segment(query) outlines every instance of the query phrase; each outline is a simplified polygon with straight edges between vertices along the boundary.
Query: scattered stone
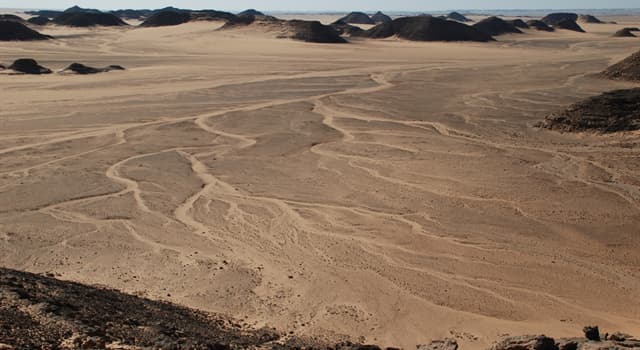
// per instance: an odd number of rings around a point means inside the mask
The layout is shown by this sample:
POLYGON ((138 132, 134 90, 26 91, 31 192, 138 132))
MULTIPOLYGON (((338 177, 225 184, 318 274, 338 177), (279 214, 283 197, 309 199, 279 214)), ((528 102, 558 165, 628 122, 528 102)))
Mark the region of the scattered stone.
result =
POLYGON ((52 39, 52 36, 44 35, 34 30, 19 22, 13 21, 2 20, 0 23, 0 41, 30 41, 45 40, 52 39))
POLYGON ((474 27, 461 23, 430 16, 415 16, 413 17, 404 17, 395 19, 391 22, 383 23, 363 32, 361 36, 372 38, 387 38, 395 36, 403 39, 417 41, 467 41, 486 42, 494 40, 489 34, 474 27))
POLYGON ((443 340, 435 340, 430 343, 431 344, 425 345, 419 345, 417 346, 417 350, 457 350, 458 348, 458 344, 456 340, 451 338, 447 338, 443 340))
POLYGON ((363 24, 370 25, 377 24, 371 18, 370 16, 365 13, 361 12, 352 12, 347 15, 339 19, 341 21, 345 23, 354 24, 363 24))
POLYGON ((551 32, 555 31, 555 29, 544 22, 539 20, 530 20, 526 22, 526 23, 529 27, 540 31, 544 31, 551 32))
POLYGON ((28 58, 23 58, 15 61, 8 68, 20 73, 37 75, 44 74, 49 74, 53 72, 49 69, 39 65, 36 60, 28 58))
POLYGON ((523 33, 511 23, 504 20, 496 16, 492 16, 481 21, 472 26, 486 33, 491 36, 495 36, 512 33, 523 33))
MULTIPOLYGON (((583 331, 585 336, 588 340, 597 341, 601 341, 601 339, 598 326, 584 326, 583 331)), ((636 108, 640 106, 640 89, 637 89, 637 95, 638 93, 637 100, 637 104, 636 108)), ((639 115, 640 114, 640 110, 638 110, 639 115)))
POLYGON ((616 80, 640 81, 640 51, 639 51, 619 62, 609 67, 604 71, 601 74, 603 77, 616 80))
POLYGON ((371 15, 371 20, 376 24, 391 22, 392 20, 393 19, 389 16, 379 11, 372 16, 371 15))

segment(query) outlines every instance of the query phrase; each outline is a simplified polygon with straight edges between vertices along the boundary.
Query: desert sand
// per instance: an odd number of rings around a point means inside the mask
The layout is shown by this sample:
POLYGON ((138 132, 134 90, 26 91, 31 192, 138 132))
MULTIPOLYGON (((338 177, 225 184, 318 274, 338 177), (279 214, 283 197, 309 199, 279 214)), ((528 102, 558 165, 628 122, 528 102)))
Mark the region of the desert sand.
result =
POLYGON ((60 75, 34 76, 0 74, 0 266, 24 271, 53 273, 63 279, 112 287, 129 293, 231 315, 251 325, 292 329, 299 335, 364 337, 367 342, 411 348, 436 338, 457 337, 463 349, 483 349, 502 334, 544 333, 550 336, 578 335, 583 325, 640 334, 640 132, 608 134, 563 133, 532 127, 547 115, 588 96, 635 84, 601 79, 593 75, 637 50, 640 38, 610 38, 617 29, 640 25, 640 18, 623 17, 618 25, 581 23, 588 33, 562 31, 504 35, 491 43, 420 43, 391 39, 380 40, 358 39, 343 45, 312 44, 283 39, 251 29, 217 31, 221 23, 190 23, 175 27, 94 29, 46 27, 40 31, 57 38, 48 42, 1 43, 0 64, 27 56, 56 71, 78 61, 97 68, 117 63, 128 70, 89 76, 60 75))

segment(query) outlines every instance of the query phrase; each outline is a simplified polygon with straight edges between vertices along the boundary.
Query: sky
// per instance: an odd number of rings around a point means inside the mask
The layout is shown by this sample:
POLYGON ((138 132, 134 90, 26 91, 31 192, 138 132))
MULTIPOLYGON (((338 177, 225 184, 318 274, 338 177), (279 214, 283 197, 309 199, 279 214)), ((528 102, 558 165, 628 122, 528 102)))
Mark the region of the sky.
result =
POLYGON ((375 10, 398 11, 434 11, 456 9, 585 9, 640 8, 640 0, 446 0, 309 0, 172 0, 111 0, 107 1, 89 0, 0 0, 0 8, 28 8, 61 9, 77 5, 84 7, 103 9, 138 8, 158 8, 169 6, 198 9, 203 8, 234 11, 250 8, 254 8, 265 11, 349 11, 354 10, 371 11, 375 10))

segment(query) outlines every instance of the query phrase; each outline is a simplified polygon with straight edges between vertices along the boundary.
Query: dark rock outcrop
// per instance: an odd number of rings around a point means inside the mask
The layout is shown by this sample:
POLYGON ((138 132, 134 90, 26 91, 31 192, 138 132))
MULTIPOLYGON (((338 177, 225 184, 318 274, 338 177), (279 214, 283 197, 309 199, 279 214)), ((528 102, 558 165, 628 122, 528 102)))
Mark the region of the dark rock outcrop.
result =
POLYGON ((324 25, 318 21, 290 20, 292 21, 286 21, 288 28, 294 33, 289 36, 291 39, 316 43, 346 43, 346 42, 335 29, 330 26, 324 25))
POLYGON ((640 81, 640 50, 630 56, 615 64, 609 67, 603 72, 601 74, 603 77, 616 80, 640 81))
POLYGON ((389 16, 385 14, 380 11, 378 11, 373 15, 371 16, 371 20, 376 24, 391 22, 392 20, 393 19, 389 16))
POLYGON ((529 29, 530 27, 526 22, 521 19, 513 19, 515 20, 506 21, 509 23, 513 25, 514 27, 522 29, 529 29))
POLYGON ((47 40, 53 37, 46 35, 42 34, 32 29, 21 23, 13 21, 0 21, 0 41, 24 41, 47 40))
POLYGON ((575 22, 577 21, 579 17, 577 14, 573 13, 551 13, 541 19, 541 21, 551 26, 555 26, 559 23, 563 21, 567 20, 575 22))
MULTIPOLYGON (((550 129, 569 132, 592 131, 601 132, 605 133, 636 130, 640 129, 640 88, 620 90, 613 91, 589 98, 572 105, 562 112, 552 114, 537 126, 550 129)), ((589 338, 596 338, 597 329, 584 329, 589 338)))
POLYGON ((151 15, 155 11, 147 9, 121 9, 117 10, 109 11, 110 13, 124 19, 141 20, 151 15))
POLYGON ((554 339, 541 335, 539 336, 529 335, 519 336, 505 337, 496 342, 491 348, 491 350, 559 350, 554 339))
POLYGON ((35 17, 29 18, 27 21, 32 24, 41 26, 50 23, 51 20, 47 17, 43 16, 37 16, 35 17))
POLYGON ((63 70, 62 72, 73 72, 77 74, 85 75, 90 74, 94 74, 112 71, 115 70, 125 70, 125 68, 121 66, 117 65, 111 65, 106 67, 100 68, 91 67, 80 63, 73 63, 63 70))
POLYGON ((358 35, 360 34, 365 31, 360 27, 351 25, 341 21, 339 20, 329 25, 333 28, 341 35, 358 35))
POLYGON ((345 23, 354 24, 361 24, 372 25, 376 23, 365 13, 361 12, 352 12, 350 13, 344 17, 340 18, 339 20, 345 23))
POLYGON ((79 12, 66 12, 53 19, 52 23, 63 26, 80 27, 107 26, 126 26, 127 24, 121 19, 113 14, 107 13, 79 12))
POLYGON ((20 73, 37 75, 44 74, 49 74, 53 72, 51 70, 38 64, 36 60, 28 58, 23 58, 15 61, 7 68, 15 71, 20 73))
POLYGON ((636 37, 636 36, 632 31, 627 28, 622 28, 624 29, 619 30, 613 34, 613 37, 636 37))
POLYGON ((51 19, 56 17, 62 14, 63 12, 64 11, 48 10, 39 10, 35 11, 26 11, 25 13, 30 15, 37 16, 43 16, 51 19))
POLYGON ((455 339, 447 338, 448 339, 440 340, 435 340, 430 343, 431 344, 425 345, 419 345, 417 346, 417 350, 457 350, 458 348, 458 344, 456 340, 455 339))
POLYGON ((488 34, 488 35, 495 36, 512 33, 523 33, 511 23, 504 20, 496 16, 492 16, 481 21, 473 25, 475 28, 488 34))
POLYGON ((539 20, 530 20, 525 23, 531 28, 534 29, 541 31, 553 32, 555 29, 544 22, 539 20))
POLYGON ((75 5, 63 11, 63 13, 92 13, 97 14, 102 13, 102 11, 95 9, 83 8, 79 6, 75 5))
POLYGON ((586 14, 584 14, 579 16, 578 21, 585 23, 599 24, 603 23, 601 20, 596 17, 592 15, 586 14))
POLYGON ((361 36, 372 38, 386 38, 396 36, 403 39, 417 41, 467 41, 486 42, 494 40, 490 35, 473 27, 454 21, 450 21, 430 16, 416 16, 414 17, 404 17, 395 19, 391 22, 380 24, 362 33, 361 36))
MULTIPOLYGON (((585 326, 583 329, 585 336, 588 340, 597 341, 601 341, 600 333, 599 328, 598 326, 585 326)), ((640 95, 639 94, 638 103, 639 102, 640 104, 640 95)), ((639 88, 638 93, 640 94, 640 89, 639 88)))
POLYGON ((171 26, 178 25, 189 22, 191 19, 191 14, 187 12, 168 10, 170 11, 163 11, 157 12, 149 16, 140 26, 145 27, 152 27, 171 26))
POLYGON ((554 25, 554 28, 567 30, 584 33, 586 31, 580 27, 576 21, 574 21, 566 19, 559 22, 554 25))
POLYGON ((447 19, 460 22, 471 22, 472 20, 470 19, 458 12, 451 12, 446 16, 446 20, 447 19))

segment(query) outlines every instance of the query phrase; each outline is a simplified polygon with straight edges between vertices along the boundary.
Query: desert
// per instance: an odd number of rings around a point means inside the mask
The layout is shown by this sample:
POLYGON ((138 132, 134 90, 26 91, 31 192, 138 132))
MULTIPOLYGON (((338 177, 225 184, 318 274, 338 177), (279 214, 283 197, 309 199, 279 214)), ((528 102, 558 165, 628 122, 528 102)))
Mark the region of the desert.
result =
MULTIPOLYGON (((109 313, 109 301, 124 311, 130 306, 144 315, 137 322, 166 321, 176 314, 175 328, 157 329, 111 319, 113 334, 134 327, 139 341, 126 345, 163 348, 144 337, 161 337, 169 348, 207 348, 176 339, 200 337, 235 348, 259 348, 278 338, 291 348, 305 344, 341 344, 334 348, 357 349, 361 344, 410 349, 422 344, 453 350, 443 339, 453 339, 461 349, 552 350, 572 342, 551 343, 537 335, 562 339, 583 337, 583 326, 599 325, 604 342, 575 341, 576 349, 640 348, 630 335, 607 339, 603 332, 640 335, 640 145, 639 38, 613 36, 617 31, 640 26, 640 14, 614 15, 558 12, 536 17, 467 13, 399 16, 383 11, 325 14, 272 14, 254 9, 242 14, 210 10, 185 11, 174 8, 141 11, 97 12, 77 7, 67 12, 5 12, 23 19, 0 18, 0 305, 0 314, 42 325, 38 332, 54 332, 41 313, 51 312, 67 333, 50 337, 52 344, 72 333, 96 331, 59 318, 109 313), (66 311, 75 294, 107 303, 76 313, 66 311), (498 338, 534 335, 501 345, 498 338), (220 329, 220 336, 202 335, 211 327, 220 329)), ((11 349, 25 343, 1 338, 0 343, 11 349)), ((18 327, 11 339, 29 337, 18 327)), ((64 344, 78 348, 77 337, 64 344)))

